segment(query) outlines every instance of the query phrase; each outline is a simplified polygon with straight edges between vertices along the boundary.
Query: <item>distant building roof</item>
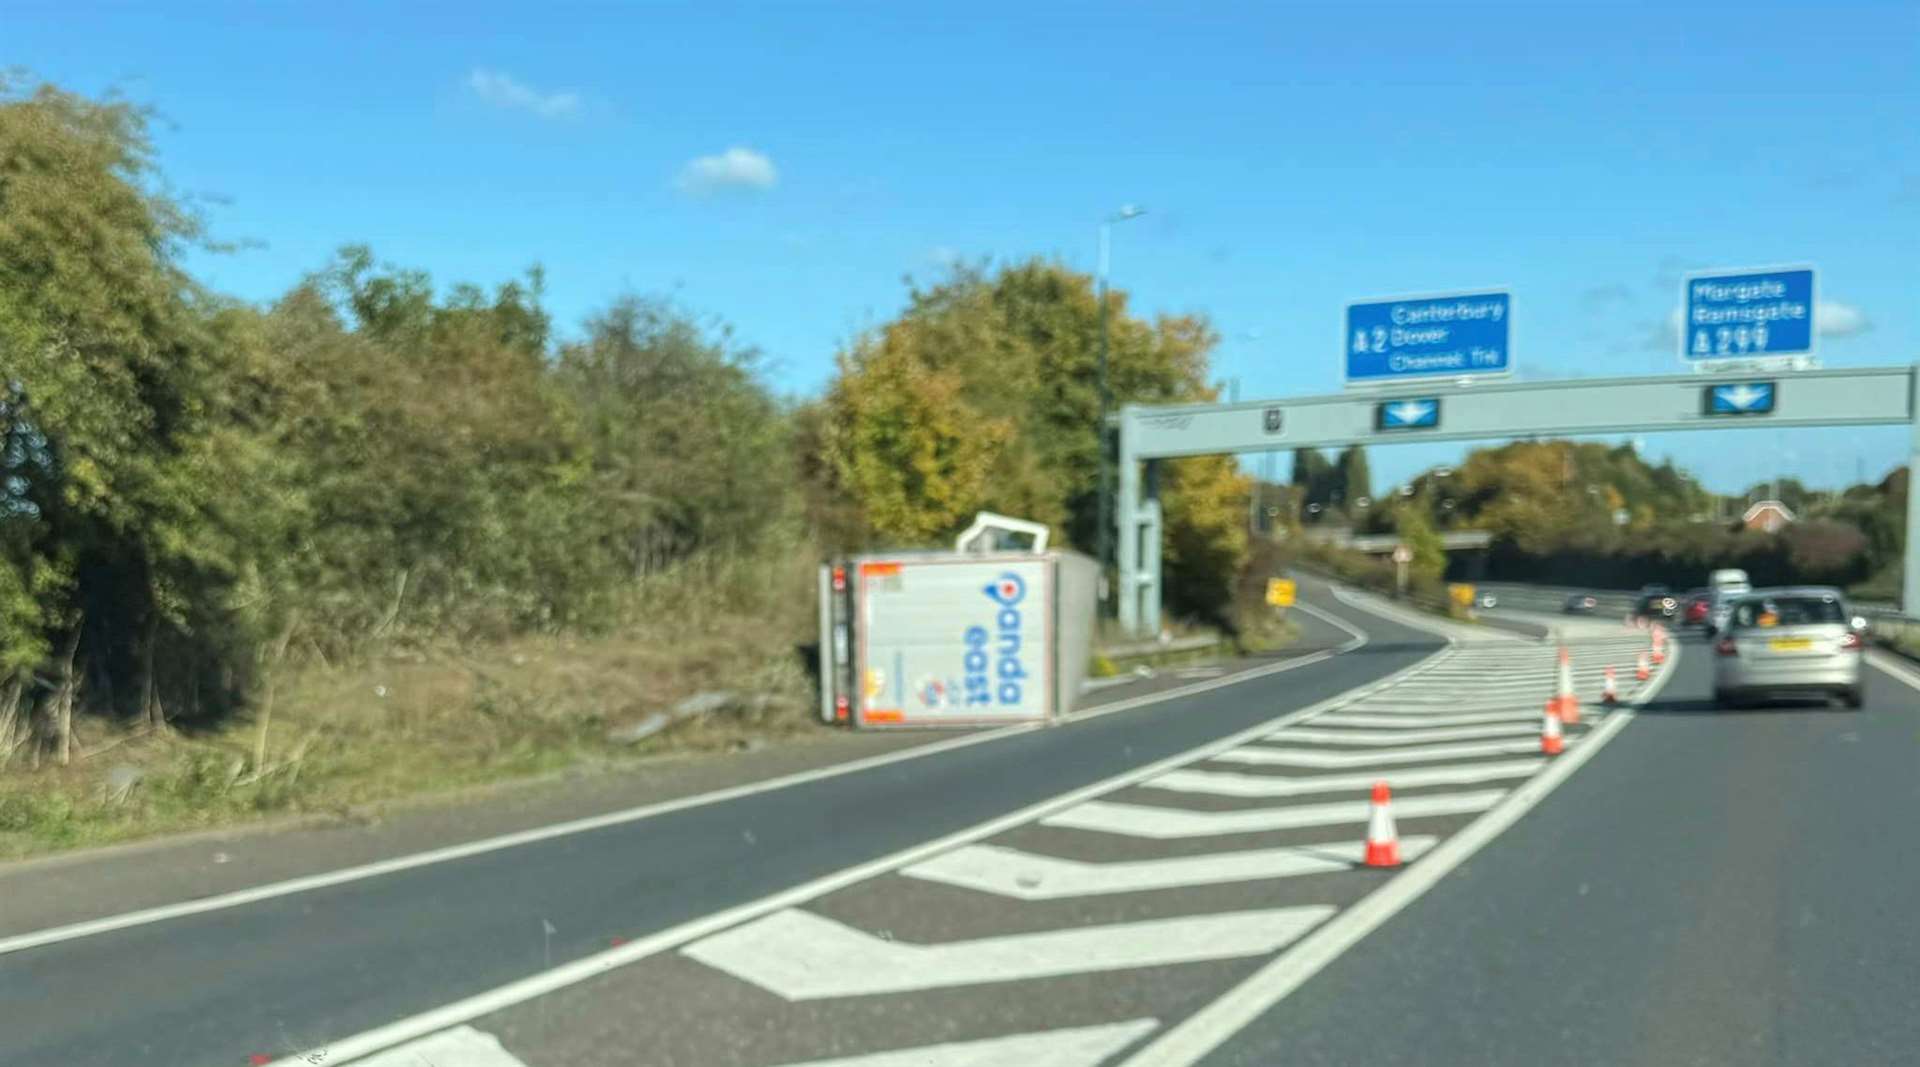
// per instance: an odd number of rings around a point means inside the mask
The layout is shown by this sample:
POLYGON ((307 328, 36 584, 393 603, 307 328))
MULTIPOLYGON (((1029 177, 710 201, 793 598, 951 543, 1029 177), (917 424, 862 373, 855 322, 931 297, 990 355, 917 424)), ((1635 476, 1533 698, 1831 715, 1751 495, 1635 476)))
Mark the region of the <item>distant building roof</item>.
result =
POLYGON ((1745 511, 1742 517, 1742 524, 1751 529, 1763 529, 1770 532, 1784 525, 1795 521, 1795 515, 1782 501, 1768 499, 1756 502, 1745 511))

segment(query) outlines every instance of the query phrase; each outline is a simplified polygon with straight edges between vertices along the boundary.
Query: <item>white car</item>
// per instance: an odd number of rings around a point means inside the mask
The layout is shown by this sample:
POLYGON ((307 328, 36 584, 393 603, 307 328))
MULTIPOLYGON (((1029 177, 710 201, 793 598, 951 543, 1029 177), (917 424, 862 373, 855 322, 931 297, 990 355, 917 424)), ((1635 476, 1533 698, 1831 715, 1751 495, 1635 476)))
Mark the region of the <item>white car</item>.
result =
POLYGON ((1799 695, 1838 697, 1851 709, 1863 706, 1862 661, 1865 645, 1862 620, 1852 616, 1838 590, 1821 586, 1755 590, 1732 599, 1724 629, 1715 645, 1714 696, 1721 707, 1737 706, 1757 697, 1799 695))
POLYGON ((1710 603, 1704 631, 1709 638, 1724 631, 1735 601, 1752 592, 1751 587, 1737 586, 1714 589, 1710 592, 1710 603))

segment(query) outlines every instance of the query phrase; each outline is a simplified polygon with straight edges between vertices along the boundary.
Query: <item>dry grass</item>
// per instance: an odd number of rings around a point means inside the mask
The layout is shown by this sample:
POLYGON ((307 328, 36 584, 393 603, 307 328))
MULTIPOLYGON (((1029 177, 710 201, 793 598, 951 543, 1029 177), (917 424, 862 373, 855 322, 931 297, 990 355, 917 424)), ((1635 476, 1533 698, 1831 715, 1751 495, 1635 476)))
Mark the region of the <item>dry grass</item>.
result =
POLYGON ((725 751, 747 740, 793 734, 811 728, 811 682, 795 643, 811 633, 812 590, 807 555, 796 550, 779 559, 704 561, 635 586, 626 626, 595 637, 526 636, 481 648, 421 646, 347 666, 303 664, 282 669, 269 718, 257 712, 205 733, 145 733, 90 722, 81 726, 72 766, 0 769, 0 858, 279 816, 311 814, 349 815, 400 798, 585 766, 617 766, 666 752, 725 751), (714 689, 780 694, 789 701, 777 710, 721 714, 681 724, 636 745, 607 742, 608 728, 637 719, 695 693, 714 689), (119 798, 113 791, 133 770, 140 780, 119 798))

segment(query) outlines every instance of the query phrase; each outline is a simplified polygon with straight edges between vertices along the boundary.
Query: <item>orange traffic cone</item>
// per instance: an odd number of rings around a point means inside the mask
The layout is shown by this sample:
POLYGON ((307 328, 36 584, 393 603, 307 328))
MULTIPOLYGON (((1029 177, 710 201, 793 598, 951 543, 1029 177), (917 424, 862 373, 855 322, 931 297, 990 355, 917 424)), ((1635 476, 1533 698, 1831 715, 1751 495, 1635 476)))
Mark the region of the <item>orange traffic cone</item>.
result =
POLYGON ((1386 781, 1378 781, 1373 786, 1364 864, 1373 867, 1393 867, 1400 865, 1397 834, 1390 806, 1390 788, 1386 781))
POLYGON ((1649 658, 1647 652, 1640 652, 1637 657, 1636 674, 1636 680, 1644 682, 1650 678, 1649 658))
POLYGON ((1602 703, 1607 706, 1613 706, 1617 704, 1618 700, 1615 676, 1615 669, 1611 664, 1604 668, 1603 681, 1602 703))
POLYGON ((1544 755, 1552 756, 1560 754, 1564 751, 1564 741, 1560 718, 1550 712, 1543 716, 1543 722, 1541 738, 1541 750, 1544 755))
POLYGON ((1577 697, 1574 690, 1569 652, 1565 646, 1561 646, 1559 654, 1557 692, 1547 703, 1547 712, 1568 724, 1578 724, 1580 716, 1577 697))

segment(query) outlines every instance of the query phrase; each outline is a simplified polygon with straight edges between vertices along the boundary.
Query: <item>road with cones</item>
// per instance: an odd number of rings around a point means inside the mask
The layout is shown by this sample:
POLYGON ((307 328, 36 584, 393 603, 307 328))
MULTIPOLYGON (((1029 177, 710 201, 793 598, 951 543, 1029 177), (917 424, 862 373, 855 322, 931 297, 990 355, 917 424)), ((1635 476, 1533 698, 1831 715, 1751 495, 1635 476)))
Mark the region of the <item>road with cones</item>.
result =
POLYGON ((687 1067, 1146 1067, 1153 1064, 1912 1063, 1920 940, 1908 915, 1920 868, 1914 813, 1920 676, 1869 671, 1867 710, 1712 711, 1708 648, 1605 620, 1555 620, 1552 639, 1437 622, 1308 581, 1309 624, 1342 648, 1063 727, 1026 732, 783 788, 381 874, 60 936, 0 938, 0 1000, 52 1005, 0 1026, 0 1063, 285 1064, 463 1067, 660 1064, 687 1067), (589 933, 543 958, 538 933, 590 921, 589 933))

